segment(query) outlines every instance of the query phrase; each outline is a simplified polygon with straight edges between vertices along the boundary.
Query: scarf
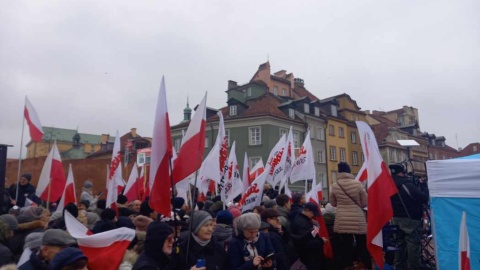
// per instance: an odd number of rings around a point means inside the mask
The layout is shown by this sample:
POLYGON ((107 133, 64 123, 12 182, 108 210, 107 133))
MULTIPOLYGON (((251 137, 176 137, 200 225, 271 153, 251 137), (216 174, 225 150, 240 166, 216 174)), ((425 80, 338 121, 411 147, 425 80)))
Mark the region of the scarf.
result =
POLYGON ((191 234, 193 238, 199 245, 203 247, 207 245, 210 241, 210 239, 208 240, 203 240, 199 239, 196 235, 192 233, 193 234, 191 234))
POLYGON ((251 240, 244 239, 245 244, 244 249, 244 259, 245 263, 247 261, 253 260, 254 257, 258 256, 258 252, 255 246, 255 244, 258 240, 258 234, 254 239, 250 241, 251 240))

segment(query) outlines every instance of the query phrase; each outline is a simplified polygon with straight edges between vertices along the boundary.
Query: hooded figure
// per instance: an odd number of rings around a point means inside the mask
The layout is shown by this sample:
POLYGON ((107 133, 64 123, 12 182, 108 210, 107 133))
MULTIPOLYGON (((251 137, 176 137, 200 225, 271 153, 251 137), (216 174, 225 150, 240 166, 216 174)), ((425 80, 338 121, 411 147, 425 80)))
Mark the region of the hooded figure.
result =
POLYGON ((157 221, 152 221, 148 227, 144 243, 144 251, 140 255, 133 267, 133 270, 166 269, 166 267, 170 261, 170 256, 172 252, 173 244, 174 240, 173 235, 173 230, 170 226, 163 222, 157 221))

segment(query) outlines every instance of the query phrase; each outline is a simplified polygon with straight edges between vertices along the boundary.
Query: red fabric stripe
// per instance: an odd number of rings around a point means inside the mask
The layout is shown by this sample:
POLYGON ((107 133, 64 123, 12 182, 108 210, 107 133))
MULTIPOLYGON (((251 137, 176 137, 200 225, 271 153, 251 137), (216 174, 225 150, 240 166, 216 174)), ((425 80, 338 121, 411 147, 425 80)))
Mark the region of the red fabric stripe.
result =
POLYGON ((123 258, 123 256, 127 248, 131 241, 125 240, 115 242, 109 246, 105 247, 95 247, 79 246, 82 251, 88 258, 88 265, 89 269, 115 270, 117 270, 119 267, 123 258))
POLYGON ((149 203, 150 207, 158 213, 169 217, 171 210, 171 183, 169 173, 169 163, 170 159, 168 156, 164 156, 159 166, 155 176, 152 189, 150 195, 149 203))
POLYGON ((462 251, 461 254, 461 269, 459 270, 470 270, 470 258, 468 258, 467 253, 467 251, 462 251))
POLYGON ((71 184, 68 184, 65 190, 65 194, 64 205, 65 206, 69 203, 76 203, 76 197, 74 189, 74 187, 73 183, 69 183, 71 184))
POLYGON ((186 178, 191 174, 200 168, 202 161, 204 153, 205 147, 205 120, 202 120, 199 132, 198 132, 182 145, 182 146, 175 161, 173 172, 173 179, 175 184, 182 180, 186 178))
POLYGON ((42 130, 38 128, 42 128, 41 127, 37 127, 31 120, 29 114, 29 112, 26 106, 25 105, 24 111, 24 115, 26 120, 29 127, 29 132, 32 139, 33 140, 37 142, 39 142, 41 141, 44 134, 42 130))
POLYGON ((50 197, 50 202, 55 202, 59 200, 63 193, 66 184, 66 180, 64 170, 61 161, 54 159, 52 161, 52 166, 50 174, 51 180, 49 184, 48 184, 40 197, 42 200, 47 201, 48 199, 49 187, 51 184, 50 197))

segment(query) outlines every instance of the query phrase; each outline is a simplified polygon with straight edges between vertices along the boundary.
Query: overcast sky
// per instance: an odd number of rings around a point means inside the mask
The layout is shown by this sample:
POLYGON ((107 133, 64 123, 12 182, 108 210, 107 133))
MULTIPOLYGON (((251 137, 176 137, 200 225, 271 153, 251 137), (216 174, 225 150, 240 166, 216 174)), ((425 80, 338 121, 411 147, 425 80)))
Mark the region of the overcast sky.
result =
MULTIPOLYGON (((347 92, 363 110, 394 110, 406 105, 418 108, 421 130, 445 136, 448 145, 455 147, 464 147, 470 143, 480 141, 480 1, 443 0, 425 1, 341 1, 337 0, 309 1, 90 1, 21 1, 0 0, 0 143, 15 145, 9 151, 8 158, 18 158, 22 126, 24 99, 26 94, 37 111, 43 126, 77 129, 82 133, 115 135, 117 128, 122 135, 135 126, 139 135, 151 137, 152 133, 156 99, 162 74, 166 79, 167 95, 171 123, 175 124, 182 120, 187 95, 193 108, 208 90, 207 106, 218 108, 226 105, 227 80, 248 83, 260 64, 270 60, 272 72, 284 69, 305 80, 305 86, 318 97, 324 98, 347 92)), ((24 145, 30 140, 26 129, 24 145)))

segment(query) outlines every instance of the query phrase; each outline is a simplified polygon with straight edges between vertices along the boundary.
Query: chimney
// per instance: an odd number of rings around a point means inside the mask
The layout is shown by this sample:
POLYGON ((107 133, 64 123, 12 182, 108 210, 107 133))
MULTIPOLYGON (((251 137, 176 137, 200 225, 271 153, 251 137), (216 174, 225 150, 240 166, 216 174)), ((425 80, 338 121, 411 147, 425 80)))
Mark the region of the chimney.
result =
POLYGON ((233 81, 234 80, 229 80, 228 83, 228 90, 235 88, 238 86, 237 82, 233 81))
POLYGON ((131 133, 131 137, 136 138, 137 136, 137 129, 135 128, 131 128, 131 132, 129 133, 131 133))

